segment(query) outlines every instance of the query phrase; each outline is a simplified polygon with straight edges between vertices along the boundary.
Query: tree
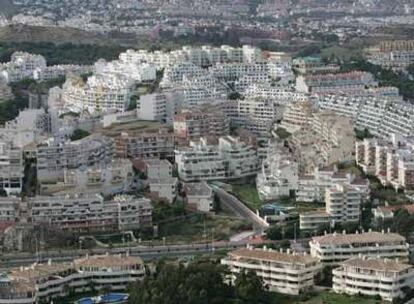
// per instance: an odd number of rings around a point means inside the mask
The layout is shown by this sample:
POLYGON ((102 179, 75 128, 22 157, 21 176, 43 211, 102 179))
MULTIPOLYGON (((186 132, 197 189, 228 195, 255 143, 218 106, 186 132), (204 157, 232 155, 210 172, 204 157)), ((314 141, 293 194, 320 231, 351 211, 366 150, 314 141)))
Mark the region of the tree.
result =
POLYGON ((137 282, 130 288, 130 299, 129 303, 136 304, 151 304, 155 303, 160 304, 171 304, 210 303, 214 304, 227 303, 227 300, 231 299, 233 294, 231 286, 224 283, 224 268, 220 265, 210 262, 196 262, 189 264, 186 268, 183 264, 177 265, 165 264, 158 266, 158 272, 151 276, 147 277, 142 281, 137 282))
POLYGON ((69 138, 73 141, 79 140, 90 135, 91 134, 87 131, 80 129, 75 129, 71 137, 69 138))
POLYGON ((254 303, 262 301, 264 296, 264 291, 263 284, 259 277, 255 273, 251 271, 241 271, 237 277, 235 283, 235 288, 236 296, 241 299, 242 303, 254 303))
POLYGON ((218 195, 216 194, 218 193, 214 193, 213 204, 213 208, 215 212, 218 212, 222 210, 221 203, 221 201, 218 195))
POLYGON ((280 227, 276 226, 272 226, 266 231, 266 235, 268 239, 273 240, 281 240, 283 236, 282 237, 282 232, 280 227))

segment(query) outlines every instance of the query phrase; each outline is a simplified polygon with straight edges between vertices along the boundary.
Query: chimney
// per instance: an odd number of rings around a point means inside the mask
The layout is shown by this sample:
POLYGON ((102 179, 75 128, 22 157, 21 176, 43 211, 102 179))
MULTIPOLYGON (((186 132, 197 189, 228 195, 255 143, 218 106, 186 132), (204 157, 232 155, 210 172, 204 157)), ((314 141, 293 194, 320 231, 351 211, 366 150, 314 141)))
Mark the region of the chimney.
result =
POLYGON ((344 231, 343 229, 342 234, 345 235, 346 233, 345 229, 344 231))
POLYGON ((48 259, 48 263, 47 263, 49 266, 52 265, 52 260, 50 259, 48 259))
POLYGON ((372 231, 371 227, 369 230, 369 233, 373 232, 372 231))
POLYGON ((289 247, 286 251, 287 254, 290 254, 291 252, 290 248, 289 247))
POLYGON ((264 252, 265 251, 267 250, 267 246, 265 244, 263 247, 264 252))
POLYGON ((387 231, 387 233, 390 233, 390 228, 388 228, 387 231))
POLYGON ((283 248, 279 248, 279 252, 282 253, 283 253, 283 248))
POLYGON ((384 234, 384 229, 383 230, 382 228, 381 233, 384 234))

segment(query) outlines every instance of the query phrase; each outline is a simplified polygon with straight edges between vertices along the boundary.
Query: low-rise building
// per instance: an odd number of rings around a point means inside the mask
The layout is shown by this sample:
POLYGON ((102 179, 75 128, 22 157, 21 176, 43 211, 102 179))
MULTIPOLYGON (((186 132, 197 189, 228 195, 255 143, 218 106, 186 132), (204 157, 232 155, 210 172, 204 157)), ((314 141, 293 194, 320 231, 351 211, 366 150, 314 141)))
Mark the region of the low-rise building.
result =
POLYGON ((383 300, 391 302, 396 299, 406 297, 405 289, 411 289, 414 284, 414 269, 412 265, 385 259, 358 257, 342 262, 339 267, 333 270, 333 290, 338 293, 344 293, 352 295, 359 294, 370 296, 380 296, 383 300))
POLYGON ((274 251, 269 249, 241 249, 228 253, 227 257, 221 260, 221 263, 228 266, 231 273, 231 278, 233 283, 239 273, 245 271, 253 271, 262 281, 264 286, 268 287, 272 291, 286 294, 299 295, 300 293, 310 291, 314 286, 314 279, 321 269, 321 265, 318 260, 308 255, 303 255, 294 253, 274 251))
POLYGON ((36 304, 40 302, 50 302, 55 298, 68 296, 72 292, 78 293, 89 292, 93 290, 103 290, 108 287, 113 291, 124 291, 132 283, 143 278, 146 273, 144 263, 140 258, 136 257, 116 255, 105 255, 101 256, 88 256, 75 260, 71 263, 53 263, 50 261, 46 264, 34 264, 28 267, 14 268, 9 271, 7 275, 1 278, 0 283, 0 304, 36 304))
POLYGON ((186 194, 185 199, 187 205, 190 209, 199 211, 204 212, 209 212, 213 211, 214 207, 214 194, 212 188, 205 182, 200 182, 196 183, 185 183, 184 190, 186 194))
POLYGON ((166 201, 168 203, 172 203, 175 199, 177 194, 178 186, 178 178, 168 177, 162 178, 152 178, 148 180, 149 187, 151 198, 154 200, 166 201))
POLYGON ((312 256, 318 258, 321 263, 331 265, 335 265, 348 259, 356 257, 360 254, 365 256, 386 258, 393 259, 398 259, 402 261, 408 261, 408 250, 409 246, 404 237, 395 233, 373 232, 366 232, 351 234, 339 234, 335 233, 322 236, 313 237, 309 244, 310 244, 310 251, 312 256))

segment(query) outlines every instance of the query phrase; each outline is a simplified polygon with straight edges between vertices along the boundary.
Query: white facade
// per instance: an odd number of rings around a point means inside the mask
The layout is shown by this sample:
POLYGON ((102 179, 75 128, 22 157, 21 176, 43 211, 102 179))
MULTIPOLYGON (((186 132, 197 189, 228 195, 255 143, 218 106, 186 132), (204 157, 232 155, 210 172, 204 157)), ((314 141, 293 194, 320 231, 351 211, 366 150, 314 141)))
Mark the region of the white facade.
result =
POLYGON ((349 234, 328 234, 323 236, 313 237, 309 244, 311 249, 311 255, 319 259, 320 262, 324 264, 335 265, 348 259, 356 257, 360 254, 371 257, 377 257, 393 259, 398 259, 402 261, 408 261, 408 250, 409 246, 404 237, 396 233, 372 232, 361 232, 363 233, 349 234))
POLYGON ((262 162, 261 169, 256 178, 256 184, 259 196, 264 201, 281 198, 281 197, 290 195, 292 191, 297 191, 298 185, 299 172, 297 163, 289 154, 288 150, 280 146, 280 144, 275 143, 274 145, 270 144, 266 159, 262 162))
POLYGON ((107 137, 96 135, 91 135, 87 137, 73 142, 59 143, 50 139, 42 143, 37 146, 37 177, 40 182, 51 182, 62 181, 64 177, 64 169, 75 169, 84 166, 92 166, 111 162, 115 152, 115 148, 113 140, 107 137))
POLYGON ((285 294, 298 295, 303 292, 311 290, 314 286, 314 278, 321 269, 321 265, 318 260, 312 257, 288 252, 281 252, 263 249, 241 249, 228 253, 227 258, 222 259, 221 263, 228 266, 231 273, 231 279, 234 282, 238 274, 243 271, 253 271, 262 281, 264 285, 269 287, 269 290, 285 294))
POLYGON ((148 182, 151 194, 152 199, 155 199, 165 201, 168 203, 173 203, 177 194, 178 186, 178 180, 177 178, 169 177, 165 177, 163 178, 152 178, 148 180, 148 182))
POLYGON ((414 284, 414 270, 411 265, 385 259, 367 258, 361 257, 348 260, 340 264, 339 268, 333 269, 333 290, 337 293, 344 293, 352 295, 359 294, 370 296, 380 296, 383 300, 391 302, 396 299, 405 297, 404 288, 411 288, 414 284))
POLYGON ((257 152, 253 148, 236 138, 229 136, 225 137, 219 137, 219 145, 208 145, 205 139, 201 139, 199 143, 190 143, 190 148, 180 148, 175 151, 175 160, 177 164, 179 177, 185 181, 216 180, 230 178, 238 178, 257 174, 258 164, 257 152))
POLYGON ((214 206, 213 205, 214 197, 212 188, 205 182, 201 182, 197 183, 186 183, 184 187, 186 195, 186 202, 189 208, 202 212, 209 212, 213 211, 214 206))
POLYGON ((48 196, 36 196, 28 200, 28 210, 30 221, 34 223, 43 223, 63 230, 83 232, 98 231, 112 231, 133 229, 137 229, 152 225, 152 207, 148 199, 140 198, 135 198, 131 196, 119 195, 108 201, 98 194, 72 194, 74 195, 48 196))
POLYGON ((67 296, 72 289, 77 293, 91 291, 91 284, 97 290, 102 290, 108 286, 113 291, 125 291, 130 284, 143 278, 146 272, 143 261, 140 258, 127 256, 104 255, 104 256, 89 256, 75 260, 71 263, 53 263, 50 261, 46 264, 35 264, 28 267, 22 267, 18 269, 10 269, 9 273, 2 281, 0 287, 0 304, 36 304, 40 301, 50 302, 54 298, 67 296))

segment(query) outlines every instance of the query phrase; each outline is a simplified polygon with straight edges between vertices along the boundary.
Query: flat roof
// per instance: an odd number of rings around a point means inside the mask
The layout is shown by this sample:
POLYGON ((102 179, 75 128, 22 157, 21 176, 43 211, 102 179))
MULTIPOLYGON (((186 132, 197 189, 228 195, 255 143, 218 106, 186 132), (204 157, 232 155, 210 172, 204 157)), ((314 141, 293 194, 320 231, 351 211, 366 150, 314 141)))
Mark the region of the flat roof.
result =
POLYGON ((395 261, 395 260, 380 259, 370 258, 355 258, 346 261, 342 263, 342 265, 356 267, 366 269, 381 271, 391 271, 398 272, 403 271, 411 268, 414 272, 412 265, 407 264, 395 261))
POLYGON ((100 255, 98 256, 92 256, 78 259, 74 261, 75 265, 78 267, 103 267, 101 268, 108 267, 116 267, 129 266, 137 264, 143 264, 142 258, 129 256, 113 255, 100 255))
POLYGON ((321 244, 335 244, 333 245, 360 243, 382 243, 399 242, 403 242, 406 240, 405 237, 395 233, 368 232, 367 232, 363 233, 355 234, 328 234, 323 236, 313 237, 311 241, 321 244))
POLYGON ((231 257, 238 257, 256 260, 262 260, 272 262, 276 262, 292 264, 307 264, 319 261, 315 258, 314 258, 309 255, 304 255, 275 251, 271 250, 257 249, 250 249, 244 248, 246 249, 241 249, 233 251, 227 254, 231 257))

